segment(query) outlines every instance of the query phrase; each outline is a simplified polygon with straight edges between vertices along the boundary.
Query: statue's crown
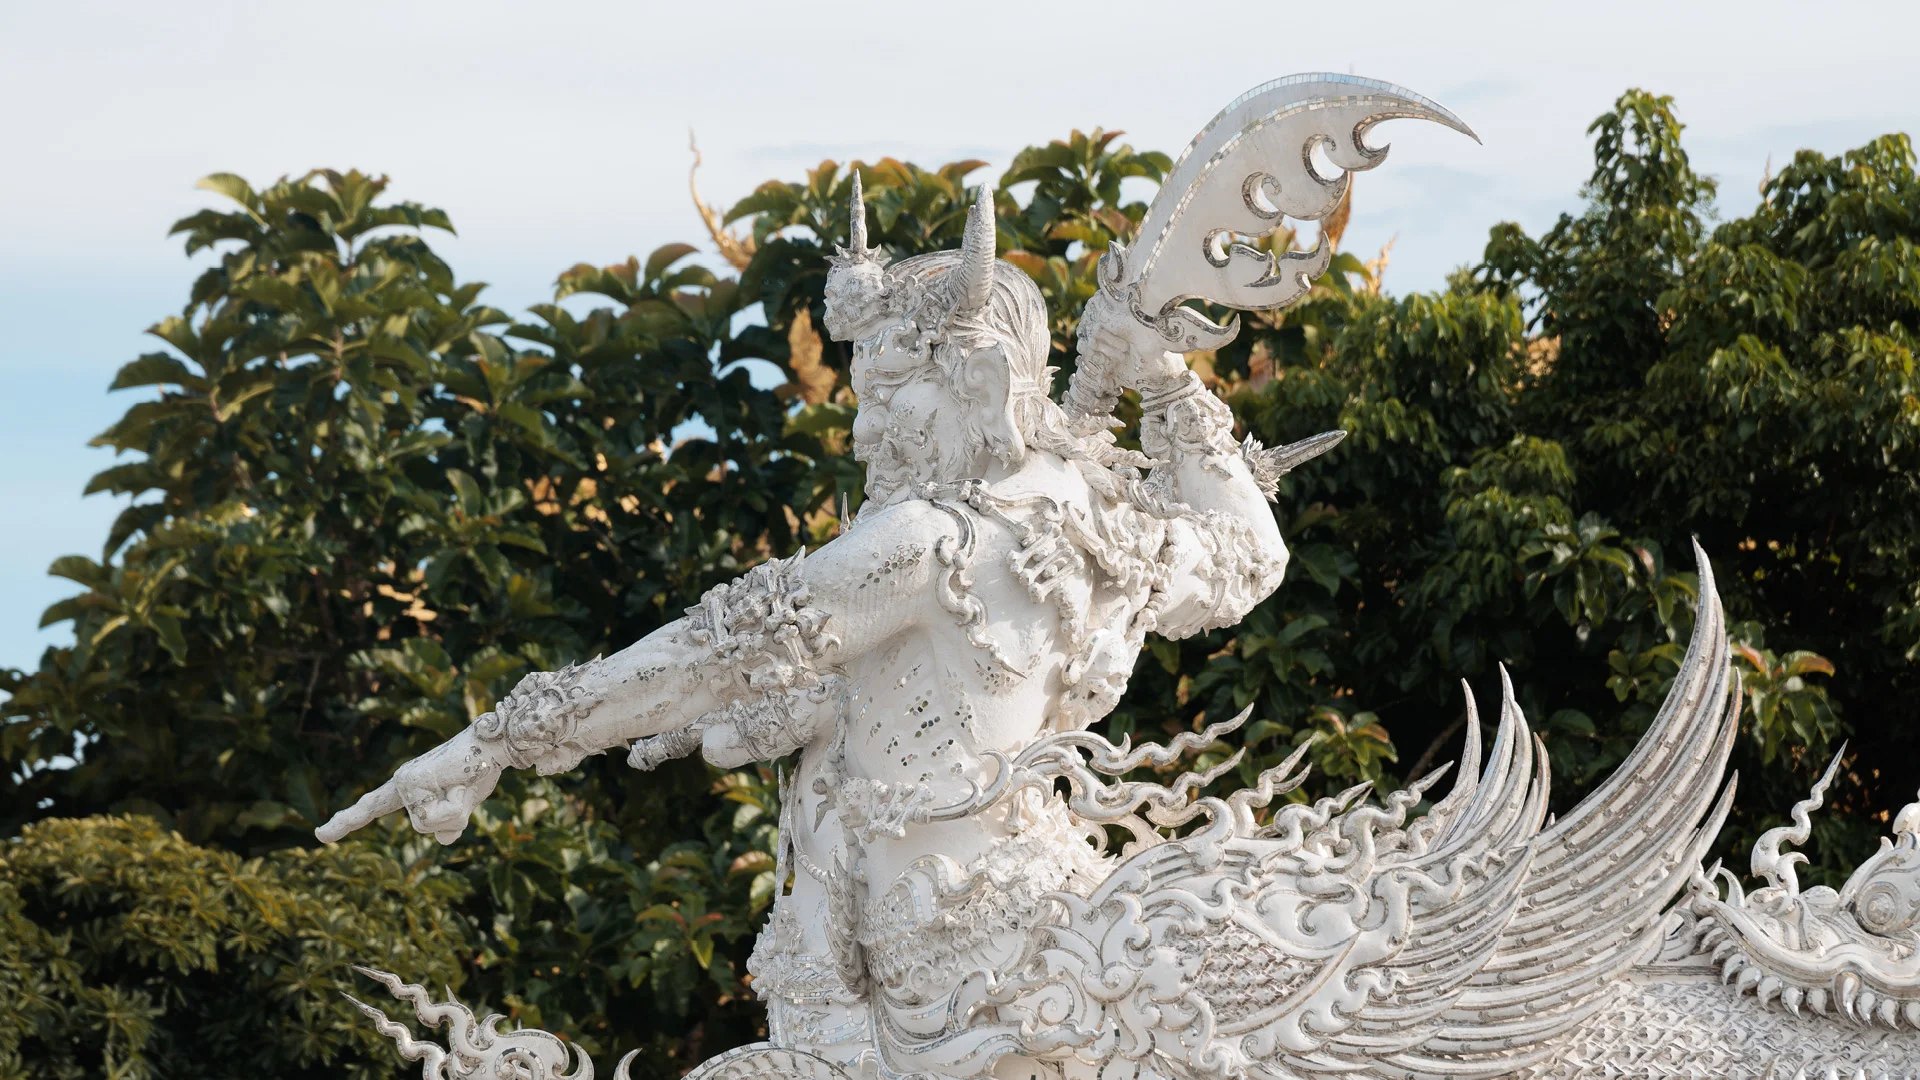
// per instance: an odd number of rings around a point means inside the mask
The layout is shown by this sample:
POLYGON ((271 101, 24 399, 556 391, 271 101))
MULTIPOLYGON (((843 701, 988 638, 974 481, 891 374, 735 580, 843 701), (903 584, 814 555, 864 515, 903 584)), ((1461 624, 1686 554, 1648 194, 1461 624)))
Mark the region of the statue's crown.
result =
POLYGON ((880 248, 868 246, 862 182, 857 167, 851 175, 849 241, 831 256, 825 292, 827 330, 841 341, 856 341, 877 330, 882 319, 905 313, 905 307, 916 307, 922 322, 943 324, 982 313, 991 294, 996 256, 996 227, 992 191, 983 186, 969 212, 958 264, 924 295, 899 265, 888 267, 880 248))

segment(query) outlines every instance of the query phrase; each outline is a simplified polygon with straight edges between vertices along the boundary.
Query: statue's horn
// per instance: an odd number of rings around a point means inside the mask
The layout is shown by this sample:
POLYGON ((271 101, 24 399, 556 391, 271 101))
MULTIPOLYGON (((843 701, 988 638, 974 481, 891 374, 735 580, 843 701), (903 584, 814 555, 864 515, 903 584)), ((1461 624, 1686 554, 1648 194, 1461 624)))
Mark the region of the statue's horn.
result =
POLYGON ((960 265, 956 267, 952 294, 955 314, 976 313, 983 308, 988 298, 994 270, 997 237, 995 212, 992 191, 983 185, 976 203, 970 209, 965 230, 960 265))
POLYGON ((851 171, 850 214, 850 225, 848 251, 857 256, 865 254, 867 250, 867 234, 862 182, 857 165, 851 171))

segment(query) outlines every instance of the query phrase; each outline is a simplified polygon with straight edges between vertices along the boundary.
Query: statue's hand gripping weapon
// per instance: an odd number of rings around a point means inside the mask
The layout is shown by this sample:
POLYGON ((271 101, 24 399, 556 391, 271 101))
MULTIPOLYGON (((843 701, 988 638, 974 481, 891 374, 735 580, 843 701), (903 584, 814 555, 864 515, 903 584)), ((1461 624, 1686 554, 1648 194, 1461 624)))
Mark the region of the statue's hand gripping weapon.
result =
MULTIPOLYGON (((1312 251, 1273 253, 1246 242, 1273 234, 1287 219, 1318 220, 1335 211, 1347 194, 1351 172, 1371 169, 1385 159, 1389 147, 1370 148, 1364 136, 1378 123, 1397 118, 1426 118, 1478 139, 1458 116, 1418 94, 1388 83, 1345 75, 1319 73, 1288 76, 1259 86, 1229 104, 1195 136, 1159 189, 1130 247, 1115 242, 1097 266, 1100 294, 1088 305, 1094 317, 1121 321, 1131 339, 1152 341, 1171 353, 1220 348, 1238 332, 1238 316, 1222 326, 1182 303, 1191 298, 1243 310, 1274 310, 1299 301, 1329 265, 1334 254, 1324 234, 1312 251), (1323 176, 1313 164, 1317 148, 1341 173, 1323 176)), ((1069 414, 1091 417, 1109 416, 1122 388, 1096 357, 1084 357, 1063 401, 1069 414)))

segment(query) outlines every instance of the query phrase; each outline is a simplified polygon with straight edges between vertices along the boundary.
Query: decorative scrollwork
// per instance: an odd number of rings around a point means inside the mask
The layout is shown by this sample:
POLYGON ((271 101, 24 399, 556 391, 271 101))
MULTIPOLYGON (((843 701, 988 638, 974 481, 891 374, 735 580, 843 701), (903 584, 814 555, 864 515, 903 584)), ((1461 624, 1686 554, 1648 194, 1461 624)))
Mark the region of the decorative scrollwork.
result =
POLYGON ((1920 918, 1920 803, 1911 804, 1895 818, 1895 837, 1856 870, 1840 890, 1800 887, 1794 865, 1806 858, 1797 852, 1782 852, 1783 845, 1803 845, 1811 835, 1810 813, 1819 808, 1844 754, 1844 746, 1806 798, 1792 807, 1790 824, 1767 831, 1755 842, 1750 859, 1751 871, 1769 884, 1750 893, 1719 865, 1697 874, 1682 913, 1694 954, 1705 956, 1736 992, 1797 1016, 1803 1011, 1861 1024, 1911 1032, 1920 1030, 1920 938, 1913 926, 1920 918))
POLYGON ((543 776, 571 768, 593 750, 576 738, 578 726, 600 701, 595 678, 597 661, 528 675, 491 711, 473 721, 474 732, 481 740, 498 745, 509 764, 516 768, 535 767, 543 776))
POLYGON ((840 642, 828 628, 829 613, 812 604, 802 572, 805 549, 790 558, 769 560, 739 578, 707 590, 699 603, 686 609, 685 632, 689 640, 708 651, 701 667, 721 706, 684 728, 636 741, 629 751, 628 764, 644 771, 700 748, 706 728, 729 728, 738 746, 754 760, 773 760, 809 742, 822 719, 815 708, 832 697, 838 681, 822 670, 826 654, 840 642))
MULTIPOLYGON (((384 985, 395 998, 412 1005, 419 1021, 429 1027, 448 1026, 448 1046, 414 1039, 410 1030, 381 1011, 348 995, 342 995, 372 1021, 379 1033, 395 1041, 402 1059, 422 1062, 422 1080, 591 1080, 596 1075, 592 1061, 576 1047, 548 1031, 524 1028, 503 1032, 498 1027, 505 1017, 494 1013, 476 1021, 473 1012, 456 1000, 434 1003, 423 986, 405 983, 393 974, 357 965, 354 970, 384 985)), ((617 1066, 612 1080, 628 1080, 628 1068, 637 1051, 628 1053, 617 1066)))

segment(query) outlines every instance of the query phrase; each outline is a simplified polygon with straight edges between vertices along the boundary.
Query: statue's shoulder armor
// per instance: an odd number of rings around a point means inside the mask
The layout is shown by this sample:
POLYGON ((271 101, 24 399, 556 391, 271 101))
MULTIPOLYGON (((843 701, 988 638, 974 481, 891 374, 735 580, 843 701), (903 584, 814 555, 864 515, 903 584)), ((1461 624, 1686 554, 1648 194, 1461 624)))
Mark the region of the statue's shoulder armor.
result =
POLYGON ((833 541, 821 549, 822 555, 839 545, 862 548, 902 541, 936 542, 955 533, 954 518, 937 492, 927 491, 869 513, 863 513, 833 541))

